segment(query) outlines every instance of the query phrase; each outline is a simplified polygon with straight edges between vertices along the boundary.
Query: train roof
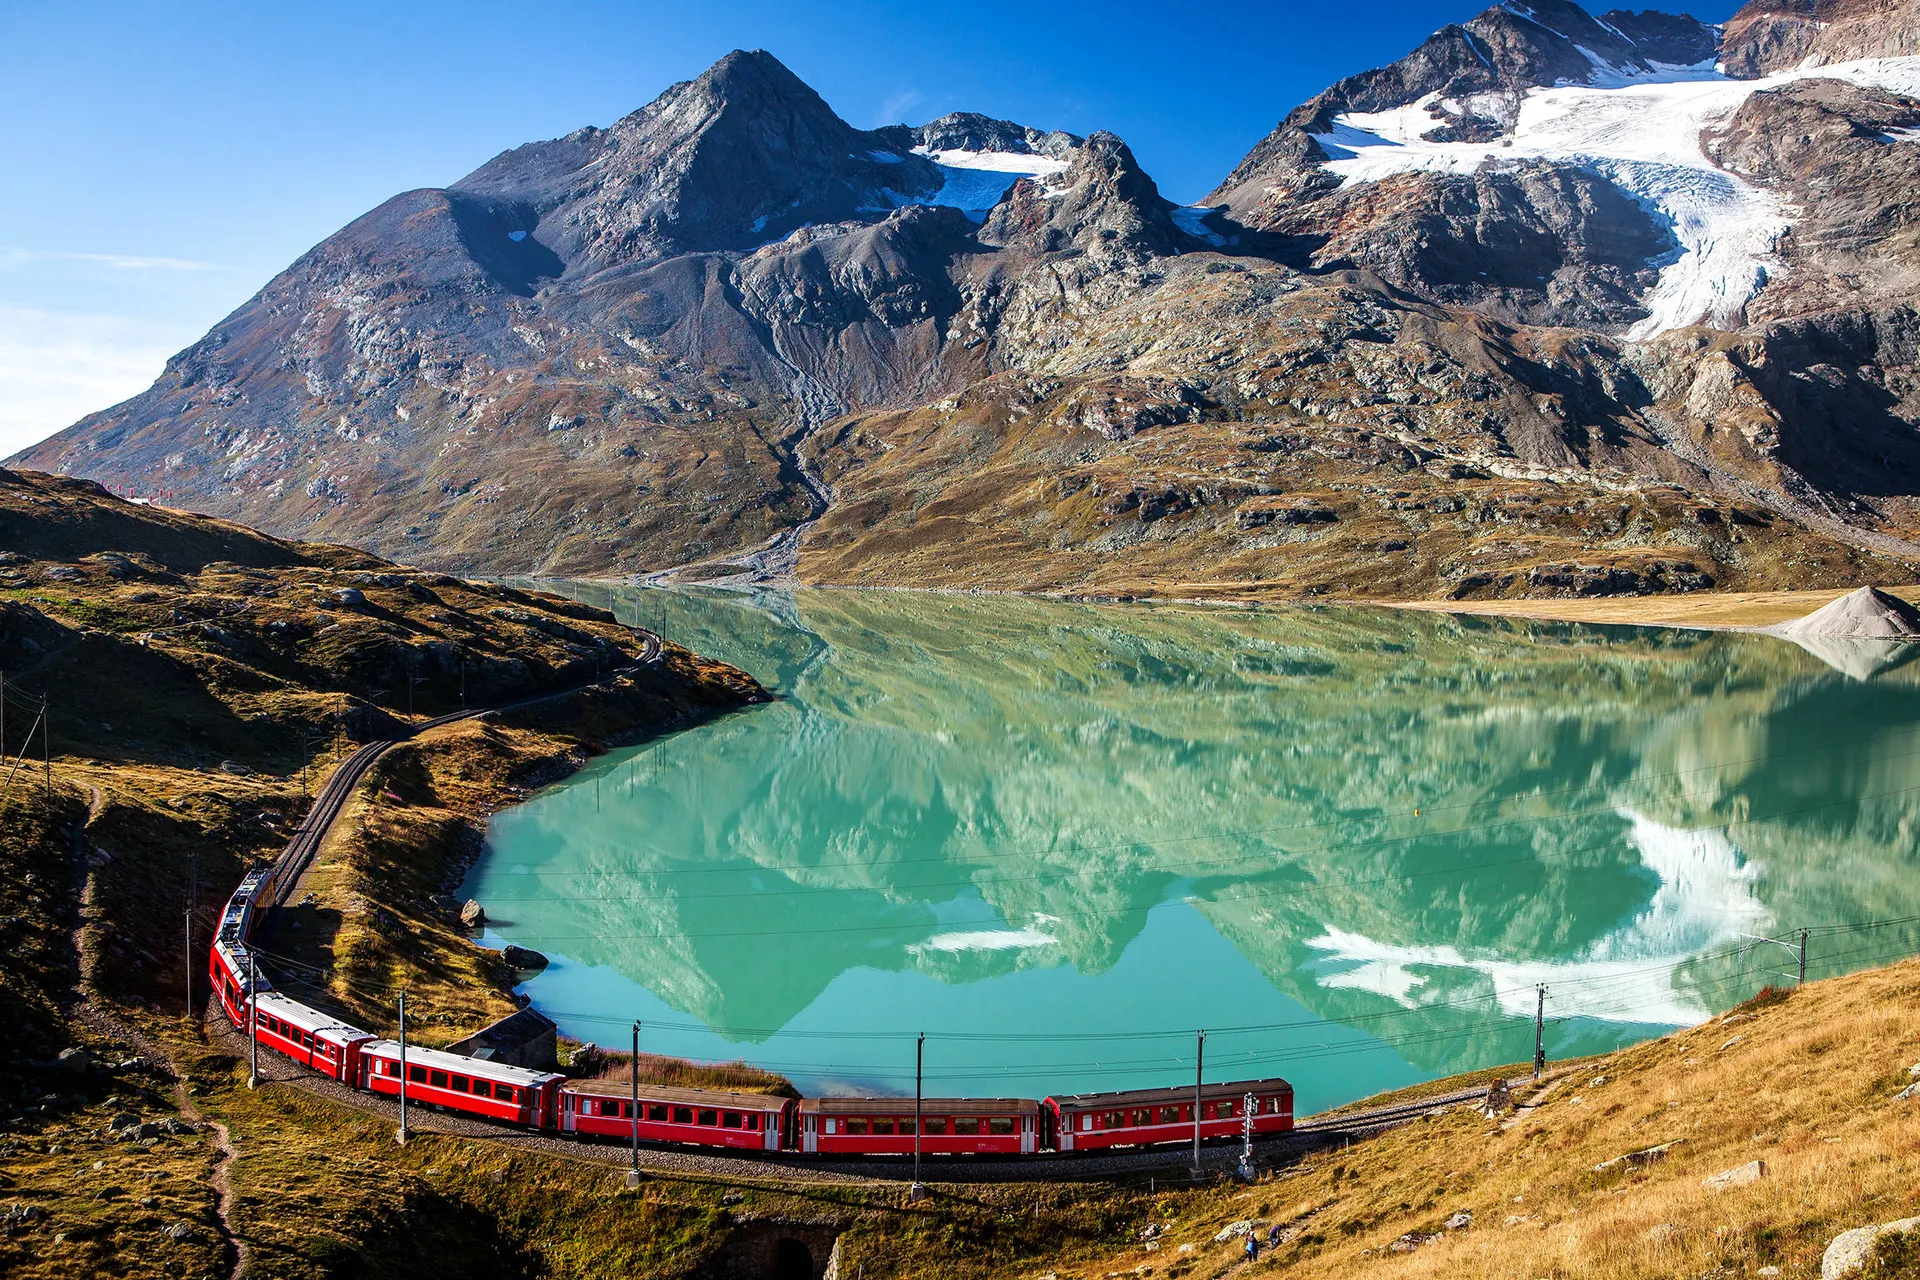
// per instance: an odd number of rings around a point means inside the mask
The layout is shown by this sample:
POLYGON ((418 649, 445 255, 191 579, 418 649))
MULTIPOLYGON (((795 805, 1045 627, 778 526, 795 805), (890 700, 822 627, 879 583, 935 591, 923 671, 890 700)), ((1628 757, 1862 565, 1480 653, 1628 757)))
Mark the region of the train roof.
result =
MULTIPOLYGON (((669 1086, 641 1082, 639 1092, 642 1101, 662 1102, 701 1107, 717 1107, 736 1110, 782 1110, 790 1100, 779 1095, 743 1091, 669 1086)), ((563 1087, 566 1092, 628 1098, 633 1094, 630 1081, 613 1078, 568 1080, 563 1087)))
MULTIPOLYGON (((800 1111, 805 1114, 842 1115, 915 1115, 915 1099, 908 1097, 832 1097, 801 1099, 800 1111)), ((1039 1111, 1039 1102, 1029 1099, 925 1098, 918 1104, 924 1113, 939 1115, 962 1115, 1022 1114, 1039 1111)))
MULTIPOLYGON (((1190 1101, 1195 1094, 1192 1086, 1071 1095, 1056 1095, 1047 1100, 1057 1106, 1087 1109, 1121 1108, 1139 1105, 1152 1105, 1190 1101)), ((1280 1078, 1203 1085, 1200 1091, 1203 1100, 1216 1100, 1223 1097, 1237 1097, 1247 1093, 1268 1094, 1279 1092, 1292 1093, 1291 1084, 1280 1078)))
POLYGON ((341 1039, 374 1039, 372 1034, 344 1022, 338 1018, 299 1003, 280 993, 263 990, 255 1000, 259 1011, 297 1024, 304 1030, 320 1033, 330 1033, 341 1039))
MULTIPOLYGON (((543 1072, 409 1045, 406 1051, 407 1064, 457 1072, 470 1077, 501 1081, 531 1088, 562 1078, 558 1073, 543 1072)), ((361 1054, 387 1058, 399 1058, 400 1045, 395 1041, 380 1039, 362 1045, 361 1054)))

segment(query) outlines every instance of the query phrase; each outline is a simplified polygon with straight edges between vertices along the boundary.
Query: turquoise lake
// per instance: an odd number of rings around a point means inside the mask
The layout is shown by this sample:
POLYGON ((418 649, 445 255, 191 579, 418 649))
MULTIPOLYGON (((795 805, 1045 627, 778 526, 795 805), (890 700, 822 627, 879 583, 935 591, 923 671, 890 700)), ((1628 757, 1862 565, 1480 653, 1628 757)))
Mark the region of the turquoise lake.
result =
POLYGON ((1920 950, 1920 924, 1847 927, 1920 916, 1920 668, 1902 647, 1843 646, 1818 655, 1771 636, 1491 620, 1365 608, 1226 609, 878 592, 741 593, 568 585, 559 588, 755 674, 780 700, 612 754, 491 822, 487 852, 465 886, 495 920, 489 938, 542 950, 553 962, 523 989, 572 1036, 622 1048, 638 1018, 647 1051, 770 1066, 810 1092, 912 1092, 915 1036, 924 1032, 927 1093, 1017 1097, 1190 1082, 1201 1028, 1208 1080, 1287 1076, 1303 1113, 1424 1078, 1531 1058, 1536 987, 1545 984, 1550 1056, 1598 1053, 1707 1017, 1794 973, 1798 927, 1810 926, 1810 977, 1825 976, 1920 950))

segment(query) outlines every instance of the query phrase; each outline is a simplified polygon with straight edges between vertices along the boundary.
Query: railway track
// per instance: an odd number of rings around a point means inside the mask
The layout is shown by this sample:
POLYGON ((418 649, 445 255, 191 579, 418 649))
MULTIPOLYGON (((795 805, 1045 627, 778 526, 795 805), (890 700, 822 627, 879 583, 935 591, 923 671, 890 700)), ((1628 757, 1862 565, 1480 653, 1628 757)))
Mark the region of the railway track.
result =
POLYGON ((664 648, 660 635, 643 628, 630 628, 643 641, 639 660, 584 684, 495 707, 467 709, 439 716, 410 726, 400 737, 379 739, 362 744, 336 766, 279 858, 284 870, 277 878, 279 886, 274 905, 282 904, 294 895, 312 860, 361 780, 383 754, 422 732, 445 725, 515 710, 607 683, 660 659, 664 648))

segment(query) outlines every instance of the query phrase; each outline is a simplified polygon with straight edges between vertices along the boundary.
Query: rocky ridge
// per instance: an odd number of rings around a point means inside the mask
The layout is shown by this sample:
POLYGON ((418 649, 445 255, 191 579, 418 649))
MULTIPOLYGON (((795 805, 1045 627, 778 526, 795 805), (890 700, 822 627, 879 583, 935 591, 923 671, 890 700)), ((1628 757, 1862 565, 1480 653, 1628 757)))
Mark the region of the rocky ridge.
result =
POLYGON ((170 365, 154 389, 27 452, 25 462, 153 490, 286 534, 344 540, 425 564, 522 572, 752 577, 795 570, 803 579, 1118 593, 1162 590, 1447 595, 1691 590, 1710 584, 1788 586, 1910 576, 1920 522, 1910 191, 1920 104, 1871 76, 1804 76, 1742 88, 1709 68, 1747 45, 1757 5, 1721 33, 1689 18, 1548 3, 1500 5, 1294 110, 1200 208, 1175 207, 1113 134, 1082 138, 962 113, 916 127, 855 130, 768 53, 736 53, 617 123, 508 151, 448 188, 401 194, 319 245, 170 365), (1551 147, 1483 153, 1529 134, 1540 94, 1573 94, 1600 112, 1632 94, 1717 94, 1695 160, 1659 165, 1779 220, 1780 233, 1755 247, 1749 296, 1707 303, 1673 284, 1726 251, 1642 193, 1645 171, 1551 147), (1420 136, 1333 144, 1382 112, 1420 136), (1399 168, 1393 149, 1465 157, 1399 168), (1375 166, 1359 178, 1341 148, 1375 166))

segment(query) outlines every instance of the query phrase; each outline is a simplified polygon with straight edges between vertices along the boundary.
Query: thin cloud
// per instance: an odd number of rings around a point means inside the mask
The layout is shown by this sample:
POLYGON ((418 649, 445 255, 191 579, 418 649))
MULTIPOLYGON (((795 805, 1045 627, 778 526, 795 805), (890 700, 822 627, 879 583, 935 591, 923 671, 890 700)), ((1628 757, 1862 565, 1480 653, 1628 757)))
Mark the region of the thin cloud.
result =
POLYGON ((879 106, 877 124, 885 125, 905 122, 905 113, 927 100, 925 95, 917 90, 903 90, 884 99, 879 106))
POLYGON ((74 262, 99 264, 122 270, 220 271, 230 270, 225 265, 179 258, 93 252, 31 250, 15 248, 0 248, 0 267, 13 268, 37 262, 74 262))
POLYGON ((0 458, 6 457, 66 427, 87 414, 107 407, 144 390, 161 372, 168 355, 180 345, 177 335, 156 332, 156 326, 125 317, 67 314, 0 305, 0 458))

